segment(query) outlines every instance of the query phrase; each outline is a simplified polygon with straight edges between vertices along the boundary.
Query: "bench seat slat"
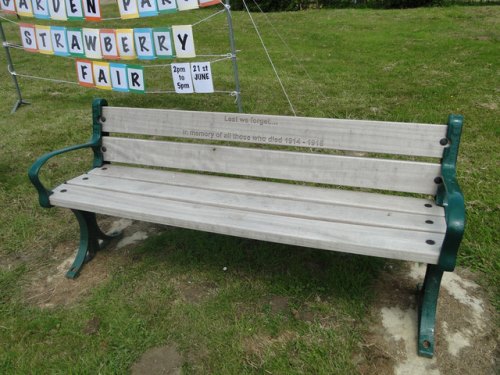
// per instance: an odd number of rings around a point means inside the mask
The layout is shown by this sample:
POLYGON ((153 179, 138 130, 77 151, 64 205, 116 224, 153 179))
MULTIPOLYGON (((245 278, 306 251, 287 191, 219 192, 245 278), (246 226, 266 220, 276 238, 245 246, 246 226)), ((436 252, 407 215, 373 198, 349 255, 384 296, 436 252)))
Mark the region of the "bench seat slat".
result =
POLYGON ((299 201, 288 198, 281 198, 266 196, 247 195, 240 192, 223 192, 205 189, 203 185, 189 187, 135 180, 125 180, 117 178, 94 175, 84 175, 68 181, 69 185, 85 186, 108 191, 113 191, 192 203, 199 203, 217 207, 234 208, 240 210, 268 213, 283 216, 299 217, 308 219, 356 224, 368 226, 375 226, 441 233, 446 233, 446 224, 443 216, 420 215, 397 212, 393 211, 389 206, 382 210, 356 207, 337 204, 299 201), (433 224, 427 224, 425 220, 431 220, 433 224))
POLYGON ((115 132, 213 140, 220 140, 285 146, 310 147, 367 152, 436 157, 442 157, 444 147, 438 142, 446 136, 447 125, 439 125, 393 122, 296 117, 208 112, 200 112, 173 110, 103 107, 103 114, 106 119, 104 123, 104 132, 115 132))
POLYGON ((185 187, 202 186, 208 190, 227 192, 237 192, 241 194, 292 199, 297 201, 327 203, 357 207, 385 210, 389 207, 396 212, 403 212, 415 214, 437 216, 444 216, 444 209, 436 205, 433 199, 427 199, 347 190, 327 189, 311 186, 236 178, 167 171, 109 164, 101 168, 96 168, 88 173, 92 175, 114 177, 127 180, 139 180, 185 187))
POLYGON ((337 223, 261 213, 183 202, 91 188, 87 187, 64 184, 55 189, 50 198, 51 204, 58 206, 168 225, 229 235, 294 245, 359 254, 437 264, 441 245, 444 238, 444 234, 415 231, 337 223), (436 242, 433 246, 425 242, 430 239, 436 242))
POLYGON ((107 161, 202 171, 311 182, 426 194, 436 194, 436 185, 433 180, 441 174, 441 164, 406 161, 305 153, 248 148, 146 140, 110 137, 103 137, 103 145, 106 150, 104 156, 107 161))

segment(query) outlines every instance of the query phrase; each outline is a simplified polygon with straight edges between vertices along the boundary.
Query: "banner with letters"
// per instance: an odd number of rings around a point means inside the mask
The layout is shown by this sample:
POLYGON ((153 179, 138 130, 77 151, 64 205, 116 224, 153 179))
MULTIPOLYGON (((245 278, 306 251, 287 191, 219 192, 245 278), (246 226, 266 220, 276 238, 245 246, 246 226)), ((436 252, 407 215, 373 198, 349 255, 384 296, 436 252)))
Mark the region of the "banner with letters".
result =
MULTIPOLYGON (((76 68, 78 81, 81 86, 123 92, 142 93, 146 93, 146 87, 143 66, 104 62, 100 61, 93 61, 85 59, 76 59, 76 68)), ((172 64, 171 68, 174 87, 176 93, 184 94, 195 93, 214 93, 214 88, 210 62, 194 62, 192 63, 184 63, 172 64)))
POLYGON ((130 60, 135 59, 144 60, 182 58, 191 58, 196 57, 196 53, 192 25, 175 25, 171 27, 153 28, 115 29, 69 28, 57 26, 43 26, 23 23, 19 25, 23 49, 29 52, 35 52, 65 56, 84 57, 88 59, 104 60, 130 60))
MULTIPOLYGON (((0 10, 9 14, 15 14, 21 17, 28 17, 42 19, 49 19, 63 21, 83 20, 92 21, 102 21, 101 7, 100 0, 0 0, 0 10)), ((164 14, 201 8, 214 5, 221 4, 221 0, 117 0, 119 14, 121 19, 129 19, 156 16, 160 14, 164 14)))

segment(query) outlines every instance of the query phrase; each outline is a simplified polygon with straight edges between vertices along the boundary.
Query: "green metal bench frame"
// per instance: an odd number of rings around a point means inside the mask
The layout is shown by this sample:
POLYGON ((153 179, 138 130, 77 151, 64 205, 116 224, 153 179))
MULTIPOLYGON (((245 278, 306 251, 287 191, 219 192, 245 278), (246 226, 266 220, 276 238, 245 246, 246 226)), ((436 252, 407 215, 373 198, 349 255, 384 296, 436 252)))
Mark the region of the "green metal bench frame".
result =
MULTIPOLYGON (((434 265, 428 264, 423 285, 419 286, 418 327, 418 354, 425 357, 432 357, 434 352, 435 338, 435 323, 437 303, 442 276, 444 271, 453 271, 456 265, 457 253, 463 236, 465 225, 465 210, 464 199, 456 178, 456 165, 463 121, 463 117, 459 115, 450 115, 448 119, 448 127, 447 138, 442 140, 443 144, 450 145, 444 151, 442 159, 442 179, 439 183, 438 191, 435 197, 436 204, 444 207, 447 229, 438 264, 434 265)), ((46 208, 51 208, 49 196, 53 193, 40 182, 39 174, 42 167, 52 157, 71 151, 87 148, 91 148, 94 154, 93 167, 100 167, 104 164, 101 150, 102 138, 102 107, 107 105, 107 101, 103 99, 95 99, 93 103, 93 131, 91 140, 87 143, 73 146, 49 153, 39 158, 32 166, 29 171, 29 177, 38 192, 40 205, 46 208)), ((98 227, 95 214, 90 212, 76 210, 72 210, 78 221, 81 233, 79 249, 75 261, 66 275, 72 279, 76 277, 84 264, 92 259, 96 252, 102 248, 111 240, 118 237, 121 233, 105 234, 98 227), (104 241, 99 245, 99 239, 104 241)))

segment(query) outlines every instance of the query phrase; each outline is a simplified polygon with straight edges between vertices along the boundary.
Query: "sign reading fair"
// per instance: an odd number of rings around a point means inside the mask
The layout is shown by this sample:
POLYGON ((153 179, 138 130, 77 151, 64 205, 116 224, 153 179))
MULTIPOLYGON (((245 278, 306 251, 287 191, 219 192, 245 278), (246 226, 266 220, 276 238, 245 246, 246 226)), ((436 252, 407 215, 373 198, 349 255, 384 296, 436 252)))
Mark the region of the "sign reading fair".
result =
POLYGON ((105 62, 95 62, 88 60, 84 60, 76 59, 76 67, 79 84, 86 87, 93 87, 106 90, 111 90, 124 92, 145 93, 145 87, 144 70, 142 66, 109 63, 105 62))

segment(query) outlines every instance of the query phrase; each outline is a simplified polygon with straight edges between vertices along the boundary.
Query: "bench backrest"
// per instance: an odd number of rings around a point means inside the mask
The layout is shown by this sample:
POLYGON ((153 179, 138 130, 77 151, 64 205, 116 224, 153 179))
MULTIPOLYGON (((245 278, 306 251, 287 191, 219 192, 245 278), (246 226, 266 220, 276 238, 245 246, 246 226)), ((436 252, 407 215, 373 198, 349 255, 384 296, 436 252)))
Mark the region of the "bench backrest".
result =
POLYGON ((102 107, 102 123, 104 135, 102 142, 104 161, 112 162, 277 179, 426 194, 435 194, 437 189, 436 178, 441 175, 440 159, 446 146, 447 125, 441 125, 278 116, 113 107, 102 107), (414 161, 415 157, 425 157, 436 158, 434 162, 414 161), (215 140, 234 143, 234 145, 223 145, 215 140), (328 150, 340 150, 340 154, 333 154, 328 150), (158 137, 169 137, 168 141, 158 137), (350 151, 349 156, 342 151, 350 151), (398 156, 392 159, 389 154, 398 156), (249 144, 242 147, 241 143, 249 144))

